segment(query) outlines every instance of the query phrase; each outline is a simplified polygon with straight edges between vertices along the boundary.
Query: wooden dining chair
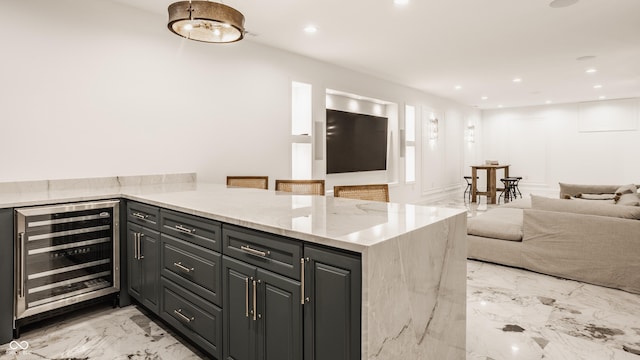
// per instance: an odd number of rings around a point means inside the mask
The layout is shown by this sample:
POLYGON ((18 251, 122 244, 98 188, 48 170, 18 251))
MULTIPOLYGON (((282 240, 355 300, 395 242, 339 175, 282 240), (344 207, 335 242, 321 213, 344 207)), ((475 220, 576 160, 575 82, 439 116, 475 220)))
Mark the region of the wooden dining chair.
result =
POLYGON ((334 186, 334 197, 341 197, 355 199, 386 202, 389 202, 389 195, 388 184, 371 184, 367 185, 350 185, 334 186))
POLYGON ((325 195, 325 180, 275 180, 275 190, 277 191, 290 192, 295 194, 316 195, 325 195))
POLYGON ((252 188, 261 189, 268 189, 268 176, 227 176, 226 181, 227 186, 232 187, 252 188))

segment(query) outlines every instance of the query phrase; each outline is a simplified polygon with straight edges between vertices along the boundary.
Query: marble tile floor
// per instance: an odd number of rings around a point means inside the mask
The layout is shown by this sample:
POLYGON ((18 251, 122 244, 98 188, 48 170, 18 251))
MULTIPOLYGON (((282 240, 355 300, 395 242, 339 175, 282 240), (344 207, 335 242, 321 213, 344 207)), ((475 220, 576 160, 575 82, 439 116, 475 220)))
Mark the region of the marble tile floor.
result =
POLYGON ((64 317, 61 316, 32 325, 32 330, 24 326, 22 336, 12 343, 0 345, 0 360, 6 360, 143 360, 172 360, 209 359, 203 353, 189 344, 178 339, 172 330, 159 321, 152 320, 145 310, 133 305, 115 309, 108 305, 98 305, 93 307, 77 311, 64 317))
POLYGON ((467 360, 538 359, 569 360, 640 360, 640 295, 583 283, 493 264, 468 260, 467 265, 467 360))
MULTIPOLYGON (((528 271, 475 261, 467 261, 467 360, 547 359, 558 360, 640 360, 640 295, 553 277, 528 271)), ((29 347, 23 350, 14 344, 0 344, 0 359, 5 360, 78 360, 149 359, 166 360, 207 358, 187 343, 180 340, 159 321, 154 321, 135 305, 118 309, 101 307, 79 312, 54 321, 46 321, 32 330, 25 330, 19 341, 29 347)))

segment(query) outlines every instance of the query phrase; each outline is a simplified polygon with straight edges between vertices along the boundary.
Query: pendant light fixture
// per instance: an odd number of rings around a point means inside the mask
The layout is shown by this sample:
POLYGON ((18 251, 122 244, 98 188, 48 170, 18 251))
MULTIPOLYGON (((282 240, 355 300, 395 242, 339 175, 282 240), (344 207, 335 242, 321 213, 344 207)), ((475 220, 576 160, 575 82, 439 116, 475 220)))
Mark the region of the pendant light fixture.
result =
POLYGON ((233 8, 223 4, 209 1, 180 1, 172 4, 168 7, 169 18, 168 25, 168 29, 175 34, 188 39, 205 42, 214 43, 229 43, 241 40, 244 36, 244 18, 243 14, 233 8))

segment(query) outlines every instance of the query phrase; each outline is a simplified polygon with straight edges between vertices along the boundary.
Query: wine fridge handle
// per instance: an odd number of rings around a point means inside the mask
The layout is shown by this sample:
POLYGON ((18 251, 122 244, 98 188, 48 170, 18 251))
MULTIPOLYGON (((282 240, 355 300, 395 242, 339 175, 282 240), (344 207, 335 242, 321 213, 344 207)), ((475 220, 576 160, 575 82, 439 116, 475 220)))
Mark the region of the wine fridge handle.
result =
POLYGON ((19 287, 19 297, 23 298, 25 291, 25 260, 26 254, 25 233, 21 232, 19 235, 20 241, 20 255, 18 259, 20 263, 19 264, 19 279, 18 283, 19 287))

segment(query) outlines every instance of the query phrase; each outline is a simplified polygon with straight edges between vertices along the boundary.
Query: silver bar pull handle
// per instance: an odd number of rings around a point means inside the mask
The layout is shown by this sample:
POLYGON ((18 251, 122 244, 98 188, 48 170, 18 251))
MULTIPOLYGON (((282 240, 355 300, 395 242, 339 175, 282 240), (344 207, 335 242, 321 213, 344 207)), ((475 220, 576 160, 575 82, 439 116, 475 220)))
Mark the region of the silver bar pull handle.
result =
POLYGON ((21 298, 25 296, 25 262, 26 252, 25 235, 24 231, 19 234, 20 244, 19 269, 19 279, 18 283, 19 289, 19 295, 21 298))
POLYGON ((134 259, 138 260, 138 233, 134 232, 133 235, 133 243, 134 241, 133 248, 133 253, 134 259))
POLYGON ((256 280, 253 280, 253 320, 255 321, 257 320, 256 315, 257 317, 257 293, 256 289, 257 285, 256 280))
POLYGON ((173 265, 177 267, 181 270, 182 270, 187 273, 189 273, 195 270, 194 268, 190 268, 186 266, 185 266, 180 262, 174 262, 174 264, 173 265))
POLYGON ((249 317, 249 277, 245 278, 245 317, 249 317))
POLYGON ((182 312, 182 309, 176 309, 178 310, 174 310, 174 314, 175 314, 181 318, 184 321, 188 323, 189 323, 195 320, 195 318, 193 317, 189 317, 185 316, 182 312))
POLYGON ((300 302, 303 306, 305 302, 305 262, 304 258, 301 258, 300 261, 301 271, 300 269, 301 275, 301 288, 300 295, 301 297, 300 302))
POLYGON ((137 212, 133 212, 131 215, 134 217, 135 217, 142 220, 146 220, 148 216, 148 215, 141 213, 137 212))
POLYGON ((247 245, 244 245, 240 247, 241 250, 252 255, 260 256, 261 257, 265 257, 269 255, 270 255, 270 251, 262 251, 254 249, 247 245))
POLYGON ((195 233, 196 229, 190 228, 179 224, 174 226, 175 229, 184 233, 191 234, 195 233))
POLYGON ((141 240, 144 235, 145 234, 139 233, 138 236, 138 255, 139 255, 138 259, 140 260, 144 259, 144 255, 142 253, 142 245, 141 240))

